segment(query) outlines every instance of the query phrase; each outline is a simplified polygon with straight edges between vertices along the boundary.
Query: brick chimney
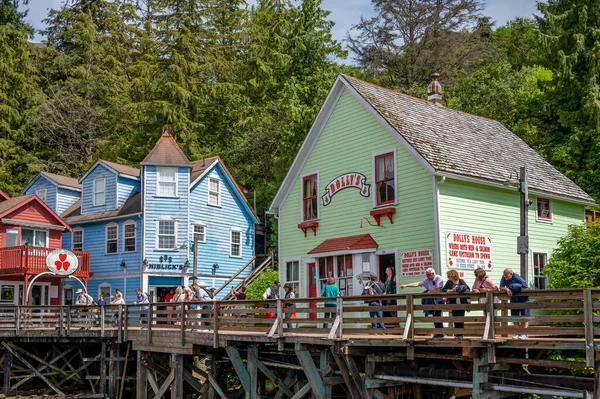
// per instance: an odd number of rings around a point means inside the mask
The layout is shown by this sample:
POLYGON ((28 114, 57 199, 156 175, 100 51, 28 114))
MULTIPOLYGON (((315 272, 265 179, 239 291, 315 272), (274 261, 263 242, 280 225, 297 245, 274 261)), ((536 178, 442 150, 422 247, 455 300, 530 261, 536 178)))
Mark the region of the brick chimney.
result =
POLYGON ((441 93, 442 91, 442 87, 438 80, 440 75, 439 73, 432 73, 431 75, 432 81, 428 87, 427 91, 428 93, 428 100, 437 105, 441 105, 442 97, 441 93))

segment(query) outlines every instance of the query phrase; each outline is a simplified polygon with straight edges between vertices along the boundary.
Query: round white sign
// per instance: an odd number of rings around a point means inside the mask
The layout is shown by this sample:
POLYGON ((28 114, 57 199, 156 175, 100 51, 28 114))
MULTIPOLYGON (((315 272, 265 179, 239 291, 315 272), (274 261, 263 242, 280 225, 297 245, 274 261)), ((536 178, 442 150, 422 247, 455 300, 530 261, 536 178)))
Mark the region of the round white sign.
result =
POLYGON ((74 253, 68 250, 64 249, 56 249, 49 253, 46 257, 46 264, 49 271, 55 274, 62 275, 70 275, 74 273, 77 269, 79 264, 79 260, 74 253))

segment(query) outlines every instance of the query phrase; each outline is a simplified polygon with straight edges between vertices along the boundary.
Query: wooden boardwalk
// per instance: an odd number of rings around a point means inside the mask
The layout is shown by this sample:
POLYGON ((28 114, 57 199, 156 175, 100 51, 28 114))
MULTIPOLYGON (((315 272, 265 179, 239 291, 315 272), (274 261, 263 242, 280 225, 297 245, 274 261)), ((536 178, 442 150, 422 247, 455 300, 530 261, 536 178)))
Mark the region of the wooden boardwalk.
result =
MULTIPOLYGON (((133 305, 80 308, 62 306, 46 307, 0 307, 0 340, 10 342, 87 342, 91 340, 130 344, 132 350, 139 353, 187 356, 227 352, 224 357, 239 376, 247 393, 258 392, 253 385, 253 351, 287 353, 289 359, 280 363, 270 356, 262 358, 260 365, 291 370, 300 367, 308 380, 302 387, 296 386, 292 394, 297 395, 305 389, 319 392, 316 396, 325 398, 336 384, 345 383, 351 398, 384 397, 386 392, 409 383, 434 384, 442 378, 424 378, 412 375, 377 374, 379 369, 394 362, 409 362, 437 359, 445 361, 467 361, 471 363, 468 382, 448 380, 445 384, 460 390, 470 385, 472 397, 482 397, 481 392, 499 392, 504 388, 489 381, 492 365, 518 365, 581 369, 597 372, 600 349, 600 290, 591 289, 528 291, 531 302, 511 304, 505 294, 495 293, 386 295, 382 297, 389 305, 367 306, 364 297, 338 297, 336 307, 322 307, 327 298, 262 301, 219 301, 210 308, 195 308, 194 304, 152 303, 147 310, 133 305), (581 360, 551 360, 546 355, 549 350, 574 351, 582 354, 581 360), (469 297, 470 304, 427 304, 423 299, 469 297), (510 309, 530 309, 532 315, 528 317, 510 316, 510 309), (513 322, 529 321, 527 331, 513 327, 513 322), (381 319, 369 317, 369 312, 385 312, 381 319), (465 310, 465 316, 457 317, 452 315, 453 310, 465 310), (371 322, 384 323, 385 328, 371 328, 371 322), (442 312, 440 317, 425 316, 425 312, 442 312), (326 363, 334 375, 324 378, 326 363), (433 322, 443 323, 443 329, 434 328, 433 322), (525 332, 528 339, 512 338, 525 332), (353 356, 360 357, 359 366, 353 360, 353 356), (464 323, 464 328, 457 328, 456 323, 464 323), (484 364, 485 373, 477 371, 484 364), (327 319, 324 311, 332 313, 327 319)), ((584 390, 572 392, 567 381, 557 389, 531 388, 540 394, 568 394, 573 397, 585 397, 584 390)), ((219 397, 219 381, 207 381, 210 391, 219 397)), ((270 375, 271 379, 283 390, 285 379, 270 375)), ((163 393, 157 383, 153 384, 154 394, 163 393)), ((511 392, 526 392, 518 384, 511 392)), ((594 383, 593 397, 600 398, 594 383)), ((176 393, 178 388, 164 388, 176 393)))

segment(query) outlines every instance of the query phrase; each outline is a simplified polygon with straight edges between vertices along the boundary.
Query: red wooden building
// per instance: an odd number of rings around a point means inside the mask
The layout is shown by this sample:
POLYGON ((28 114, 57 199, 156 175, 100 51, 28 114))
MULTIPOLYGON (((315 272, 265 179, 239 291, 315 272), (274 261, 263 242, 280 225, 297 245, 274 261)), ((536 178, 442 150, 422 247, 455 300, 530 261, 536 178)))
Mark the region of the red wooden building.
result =
MULTIPOLYGON (((35 195, 29 195, 11 198, 0 190, 0 305, 10 305, 27 303, 31 305, 58 305, 62 303, 61 277, 45 276, 36 279, 30 291, 29 299, 25 300, 24 296, 33 277, 48 270, 45 263, 46 255, 53 250, 62 248, 62 231, 71 231, 70 227, 35 195)), ((87 280, 91 275, 89 261, 89 252, 73 251, 79 260, 79 267, 74 276, 80 278, 87 286, 87 280)))

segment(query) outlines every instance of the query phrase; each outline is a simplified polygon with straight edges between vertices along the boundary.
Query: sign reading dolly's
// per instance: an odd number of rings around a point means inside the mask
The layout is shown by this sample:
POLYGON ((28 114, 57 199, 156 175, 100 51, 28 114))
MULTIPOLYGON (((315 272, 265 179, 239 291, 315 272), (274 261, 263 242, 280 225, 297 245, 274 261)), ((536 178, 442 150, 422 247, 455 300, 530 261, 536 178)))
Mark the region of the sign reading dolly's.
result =
POLYGON ((348 188, 359 188, 361 197, 370 197, 370 184, 366 184, 366 177, 360 173, 351 172, 340 176, 331 181, 326 187, 326 193, 322 197, 323 205, 325 206, 329 205, 331 201, 331 197, 341 190, 348 188))
POLYGON ((492 241, 491 237, 479 234, 452 232, 446 233, 447 254, 448 258, 447 265, 449 269, 475 269, 480 267, 486 270, 491 270, 493 266, 492 261, 492 241))

